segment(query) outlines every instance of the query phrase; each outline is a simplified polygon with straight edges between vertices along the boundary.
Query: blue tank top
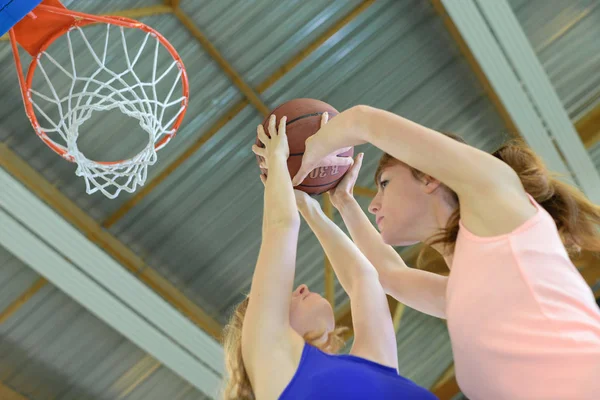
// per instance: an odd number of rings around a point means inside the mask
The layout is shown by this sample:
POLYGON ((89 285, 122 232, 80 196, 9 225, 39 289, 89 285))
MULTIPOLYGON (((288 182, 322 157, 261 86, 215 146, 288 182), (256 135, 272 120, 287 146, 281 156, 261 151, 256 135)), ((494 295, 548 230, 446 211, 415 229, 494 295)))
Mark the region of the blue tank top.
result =
POLYGON ((373 400, 401 399, 406 400, 438 400, 434 394, 399 375, 395 368, 388 367, 353 355, 331 355, 323 352, 315 347, 305 343, 298 369, 290 382, 280 397, 280 400, 325 399, 332 400, 362 400, 366 399, 373 400))

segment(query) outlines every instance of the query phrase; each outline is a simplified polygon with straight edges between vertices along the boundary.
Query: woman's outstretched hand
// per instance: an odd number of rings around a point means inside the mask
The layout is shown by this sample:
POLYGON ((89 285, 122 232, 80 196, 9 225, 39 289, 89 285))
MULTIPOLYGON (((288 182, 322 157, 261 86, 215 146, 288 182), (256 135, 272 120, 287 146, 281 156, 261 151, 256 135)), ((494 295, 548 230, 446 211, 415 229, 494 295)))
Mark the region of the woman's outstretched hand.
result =
POLYGON ((353 164, 336 187, 332 189, 328 192, 332 205, 338 209, 345 200, 353 196, 353 191, 362 163, 364 153, 359 153, 355 158, 353 164))
MULTIPOLYGON (((280 159, 287 160, 289 156, 289 147, 286 132, 286 125, 287 117, 282 117, 279 124, 279 129, 276 128, 276 116, 272 115, 270 118, 268 127, 269 135, 266 134, 262 125, 258 125, 257 130, 259 140, 265 147, 260 147, 257 145, 252 145, 252 151, 261 158, 260 167, 264 169, 269 169, 269 162, 275 159, 280 159)), ((261 174, 261 179, 264 183, 266 177, 261 174)))
MULTIPOLYGON (((350 166, 354 160, 350 157, 339 157, 338 155, 349 150, 351 146, 343 146, 338 148, 334 148, 333 151, 329 149, 330 141, 334 136, 327 135, 337 135, 338 133, 334 122, 333 129, 328 129, 332 124, 328 122, 328 114, 323 112, 321 123, 320 130, 312 136, 307 139, 305 143, 305 151, 302 160, 302 165, 292 181, 294 186, 298 186, 312 170, 319 167, 340 166, 350 166)), ((336 119, 340 118, 339 114, 336 119)))

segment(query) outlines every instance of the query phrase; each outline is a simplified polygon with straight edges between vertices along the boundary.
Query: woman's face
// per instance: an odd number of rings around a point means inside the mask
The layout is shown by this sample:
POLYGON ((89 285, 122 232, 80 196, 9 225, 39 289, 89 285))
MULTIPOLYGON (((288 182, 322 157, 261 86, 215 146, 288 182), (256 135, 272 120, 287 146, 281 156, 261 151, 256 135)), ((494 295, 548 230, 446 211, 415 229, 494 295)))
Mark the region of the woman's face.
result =
POLYGON ((439 185, 438 181, 427 179, 420 180, 414 177, 410 168, 399 162, 394 162, 383 168, 378 183, 378 191, 369 206, 369 211, 375 215, 378 228, 385 243, 394 246, 405 246, 412 245, 426 239, 437 229, 431 214, 434 200, 431 194, 439 185))
POLYGON ((335 326, 335 320, 333 310, 329 302, 323 298, 320 294, 310 291, 306 285, 303 284, 297 287, 292 294, 290 309, 290 325, 300 336, 304 337, 307 333, 318 332, 328 333, 333 331, 335 326))

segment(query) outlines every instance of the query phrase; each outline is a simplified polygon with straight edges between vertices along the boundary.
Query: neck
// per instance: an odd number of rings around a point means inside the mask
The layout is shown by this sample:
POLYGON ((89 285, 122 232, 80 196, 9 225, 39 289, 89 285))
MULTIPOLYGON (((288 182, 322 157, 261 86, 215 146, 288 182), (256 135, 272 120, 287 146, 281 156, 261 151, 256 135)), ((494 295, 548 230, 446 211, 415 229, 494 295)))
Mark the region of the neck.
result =
POLYGON ((310 344, 324 351, 323 347, 327 344, 329 333, 326 331, 319 337, 314 338, 309 334, 304 335, 304 340, 306 341, 310 344))
MULTIPOLYGON (((457 208, 459 204, 451 204, 445 199, 440 196, 434 211, 435 223, 437 229, 436 232, 438 232, 445 229, 451 216, 457 208)), ((451 269, 453 258, 453 252, 448 251, 444 244, 436 244, 432 246, 434 250, 438 252, 442 256, 446 263, 449 269, 451 269)))

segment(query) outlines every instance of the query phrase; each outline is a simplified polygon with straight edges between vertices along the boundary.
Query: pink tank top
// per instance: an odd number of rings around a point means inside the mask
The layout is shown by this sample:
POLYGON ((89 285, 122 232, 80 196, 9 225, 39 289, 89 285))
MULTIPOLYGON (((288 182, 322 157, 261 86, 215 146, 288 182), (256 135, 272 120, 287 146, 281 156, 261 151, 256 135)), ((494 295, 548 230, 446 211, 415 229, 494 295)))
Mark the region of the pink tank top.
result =
POLYGON ((461 224, 447 290, 447 320, 453 348, 457 381, 464 394, 471 400, 600 400, 600 312, 590 289, 568 257, 552 217, 529 196, 538 210, 536 215, 509 234, 493 237, 479 237, 471 233, 461 224))

